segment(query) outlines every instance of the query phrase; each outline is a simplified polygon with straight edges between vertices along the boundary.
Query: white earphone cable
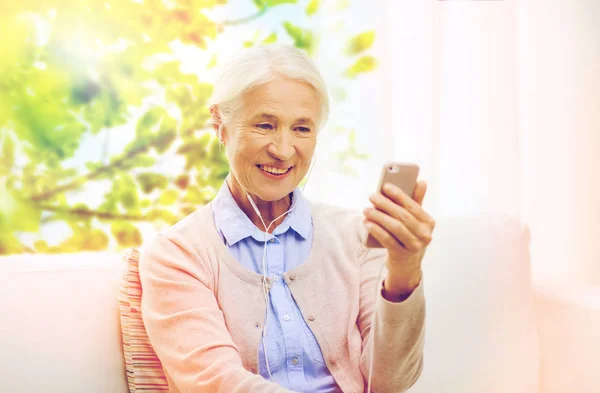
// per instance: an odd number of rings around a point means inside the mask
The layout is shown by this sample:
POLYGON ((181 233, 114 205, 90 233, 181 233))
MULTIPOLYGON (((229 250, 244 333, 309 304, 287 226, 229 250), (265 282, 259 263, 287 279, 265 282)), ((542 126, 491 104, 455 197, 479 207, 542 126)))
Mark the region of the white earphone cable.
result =
MULTIPOLYGON (((267 226, 264 221, 260 212, 255 203, 248 192, 244 190, 249 201, 253 209, 260 219, 265 229, 264 236, 264 242, 262 263, 263 283, 263 293, 266 305, 266 315, 262 333, 263 339, 262 341, 266 367, 271 380, 273 380, 269 365, 266 344, 267 323, 269 314, 269 309, 270 289, 268 288, 267 273, 267 240, 268 232, 272 224, 280 218, 293 210, 296 206, 297 201, 293 199, 291 208, 276 218, 267 226)), ((314 159, 307 175, 306 181, 301 191, 303 192, 305 188, 313 168, 316 161, 316 155, 312 155, 314 159)))
MULTIPOLYGON (((269 365, 266 343, 267 324, 269 313, 270 291, 267 279, 267 240, 268 232, 272 224, 284 215, 292 211, 296 205, 296 200, 293 201, 291 208, 276 218, 267 226, 264 221, 260 212, 250 195, 246 191, 246 195, 255 212, 258 216, 265 229, 264 236, 264 242, 262 263, 263 281, 263 293, 266 305, 266 315, 262 333, 263 339, 262 341, 266 367, 271 380, 273 380, 269 365)), ((381 275, 385 266, 385 261, 381 266, 375 285, 374 309, 371 318, 370 339, 372 340, 369 357, 369 368, 367 393, 371 393, 371 387, 373 367, 375 347, 375 342, 374 338, 375 334, 376 310, 376 304, 378 296, 379 283, 381 279, 381 275)), ((309 169, 305 183, 302 189, 302 193, 309 179, 316 160, 315 154, 313 163, 309 169)))

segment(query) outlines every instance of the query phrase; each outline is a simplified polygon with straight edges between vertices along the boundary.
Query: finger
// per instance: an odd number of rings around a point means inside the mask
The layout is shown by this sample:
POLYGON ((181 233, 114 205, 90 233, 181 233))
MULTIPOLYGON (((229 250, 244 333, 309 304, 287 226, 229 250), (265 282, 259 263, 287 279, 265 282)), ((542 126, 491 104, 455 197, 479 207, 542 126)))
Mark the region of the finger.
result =
POLYGON ((384 212, 398 220, 402 221, 406 225, 409 230, 413 232, 417 232, 419 228, 418 227, 420 224, 416 218, 408 211, 403 207, 382 194, 378 193, 370 196, 369 200, 371 201, 376 208, 384 212))
POLYGON ((368 232, 384 247, 389 251, 395 249, 404 248, 404 244, 399 244, 397 239, 384 229, 378 224, 374 222, 370 221, 366 221, 365 224, 368 232))
POLYGON ((377 224, 383 229, 390 234, 408 250, 413 251, 417 251, 421 249, 422 245, 421 241, 400 221, 379 210, 371 208, 367 208, 365 211, 365 215, 368 220, 377 224))
POLYGON ((430 215, 424 211, 419 203, 410 197, 396 185, 390 183, 386 183, 383 188, 383 193, 394 202, 402 206, 415 217, 418 221, 432 224, 434 222, 430 215))

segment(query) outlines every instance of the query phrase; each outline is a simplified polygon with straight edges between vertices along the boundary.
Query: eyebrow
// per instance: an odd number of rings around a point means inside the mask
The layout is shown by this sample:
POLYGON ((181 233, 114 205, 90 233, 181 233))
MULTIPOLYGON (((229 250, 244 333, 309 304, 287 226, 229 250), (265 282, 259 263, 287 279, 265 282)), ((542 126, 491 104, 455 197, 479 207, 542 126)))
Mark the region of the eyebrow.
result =
POLYGON ((265 113, 261 113, 254 118, 259 119, 276 120, 277 120, 277 116, 265 113))
MULTIPOLYGON (((278 117, 274 115, 266 113, 261 113, 254 117, 258 120, 259 120, 263 119, 273 121, 278 120, 278 117)), ((314 121, 310 118, 306 117, 302 117, 302 118, 297 119, 293 122, 296 123, 304 123, 309 124, 314 127, 314 121)))
POLYGON ((312 126, 314 126, 314 122, 313 120, 309 118, 304 117, 297 120, 296 123, 304 123, 308 124, 312 126))

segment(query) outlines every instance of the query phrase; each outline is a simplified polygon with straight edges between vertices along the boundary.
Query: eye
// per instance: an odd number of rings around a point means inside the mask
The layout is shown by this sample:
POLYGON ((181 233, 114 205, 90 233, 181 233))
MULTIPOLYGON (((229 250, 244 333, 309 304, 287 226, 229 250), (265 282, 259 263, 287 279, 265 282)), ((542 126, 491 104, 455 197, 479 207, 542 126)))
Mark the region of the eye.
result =
POLYGON ((311 130, 310 128, 304 127, 296 127, 295 129, 301 132, 310 132, 311 130))
POLYGON ((269 130, 273 129, 273 126, 271 124, 267 123, 260 123, 262 124, 257 124, 256 127, 265 130, 269 130))

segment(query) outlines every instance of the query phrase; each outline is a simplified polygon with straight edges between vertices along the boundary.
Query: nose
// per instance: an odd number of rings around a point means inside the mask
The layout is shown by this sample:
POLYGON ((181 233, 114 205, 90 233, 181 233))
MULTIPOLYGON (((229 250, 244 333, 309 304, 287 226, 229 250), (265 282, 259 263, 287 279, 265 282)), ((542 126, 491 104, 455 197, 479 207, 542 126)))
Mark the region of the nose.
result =
POLYGON ((295 148, 293 144, 293 138, 287 131, 283 131, 283 132, 276 136, 276 138, 273 142, 269 144, 268 148, 268 152, 275 158, 281 161, 288 161, 293 156, 295 152, 295 148))

